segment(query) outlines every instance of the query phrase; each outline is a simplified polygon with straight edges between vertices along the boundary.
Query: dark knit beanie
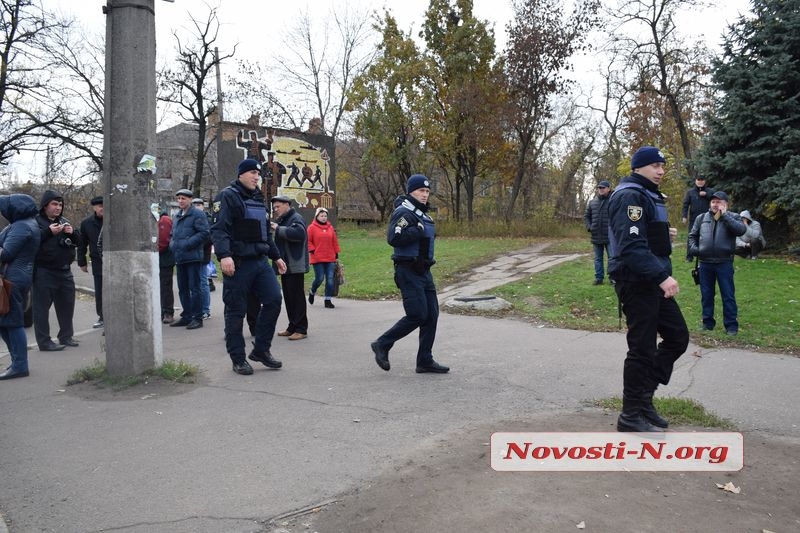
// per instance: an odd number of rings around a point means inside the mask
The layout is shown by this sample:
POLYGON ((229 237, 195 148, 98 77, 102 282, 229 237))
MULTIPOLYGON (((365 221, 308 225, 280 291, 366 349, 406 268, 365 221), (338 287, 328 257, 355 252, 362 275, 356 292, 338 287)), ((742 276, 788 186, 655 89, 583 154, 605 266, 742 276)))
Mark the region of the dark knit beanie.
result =
POLYGON ((642 168, 653 163, 666 163, 663 153, 658 148, 650 146, 646 146, 638 149, 634 154, 631 160, 631 169, 642 168))
POLYGON ((426 176, 420 174, 416 174, 411 176, 408 180, 407 185, 407 192, 409 194, 415 190, 422 188, 430 188, 430 182, 426 176))
POLYGON ((246 172, 250 171, 255 170, 261 171, 261 166, 260 162, 254 159, 243 159, 238 166, 238 174, 236 175, 241 175, 246 172))

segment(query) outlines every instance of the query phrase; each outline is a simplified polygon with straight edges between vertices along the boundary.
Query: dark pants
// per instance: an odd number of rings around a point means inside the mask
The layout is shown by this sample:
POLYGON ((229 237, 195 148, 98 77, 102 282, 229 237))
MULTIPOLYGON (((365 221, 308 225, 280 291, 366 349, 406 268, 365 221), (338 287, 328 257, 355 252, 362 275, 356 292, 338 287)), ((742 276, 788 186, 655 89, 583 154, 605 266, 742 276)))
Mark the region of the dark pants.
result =
POLYGON ((177 265, 177 282, 182 309, 181 316, 181 320, 202 320, 202 306, 201 277, 205 265, 201 262, 192 262, 177 265))
POLYGON ((417 366, 429 366, 433 360, 432 349, 435 339, 439 313, 439 309, 436 288, 429 270, 422 274, 414 271, 410 264, 398 263, 395 267, 394 281, 401 292, 405 314, 397 323, 377 339, 378 343, 388 351, 399 340, 419 327, 419 344, 416 361, 417 366))
POLYGON ((281 274, 281 284, 288 322, 287 330, 291 333, 296 333, 307 334, 308 328, 307 308, 306 303, 304 285, 304 273, 281 274))
POLYGON ((49 312, 51 305, 55 309, 59 330, 57 337, 60 343, 74 336, 73 321, 75 302, 75 287, 73 275, 70 269, 50 269, 37 266, 35 270, 32 291, 32 305, 34 328, 37 344, 41 347, 51 341, 49 321, 49 312))
POLYGON ((736 247, 735 253, 740 256, 746 258, 753 257, 757 257, 760 253, 763 248, 762 244, 760 240, 756 239, 750 243, 750 247, 736 247))
POLYGON ((94 264, 92 270, 93 275, 94 287, 95 306, 97 315, 100 320, 103 320, 103 310, 102 297, 103 293, 102 288, 102 269, 98 272, 95 271, 94 264))
POLYGON ((267 263, 265 258, 238 259, 235 263, 235 271, 233 276, 223 276, 223 293, 226 348, 232 361, 237 364, 245 361, 245 344, 242 328, 247 309, 248 295, 255 295, 261 307, 256 320, 255 331, 254 352, 261 353, 269 352, 281 307, 281 294, 275 273, 267 263))
POLYGON ((717 323, 714 317, 715 305, 715 287, 718 283, 723 307, 723 323, 726 331, 733 332, 738 332, 738 308, 735 298, 734 269, 732 260, 719 263, 712 263, 700 261, 699 265, 700 285, 702 312, 702 319, 704 327, 708 329, 713 329, 717 323))
POLYGON ((173 273, 174 265, 162 266, 159 269, 160 291, 160 298, 162 318, 174 315, 174 303, 173 280, 173 273))
POLYGON ((645 393, 654 391, 659 384, 668 384, 673 370, 674 362, 688 349, 689 333, 683 316, 677 303, 674 298, 665 298, 661 289, 655 283, 617 281, 615 288, 626 317, 628 350, 624 365, 623 378, 623 397, 630 399, 640 399, 645 393), (657 339, 660 334, 662 341, 657 344, 657 339))

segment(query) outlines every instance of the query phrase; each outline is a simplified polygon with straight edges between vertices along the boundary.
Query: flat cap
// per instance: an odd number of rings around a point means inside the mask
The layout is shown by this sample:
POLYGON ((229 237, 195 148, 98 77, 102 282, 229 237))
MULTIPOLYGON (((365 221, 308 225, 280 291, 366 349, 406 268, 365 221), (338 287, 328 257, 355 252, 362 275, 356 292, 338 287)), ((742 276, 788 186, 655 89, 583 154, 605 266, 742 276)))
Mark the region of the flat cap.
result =
POLYGON ((289 204, 291 204, 292 200, 288 197, 284 195, 278 195, 280 196, 275 196, 271 198, 270 202, 272 203, 277 202, 281 202, 289 204))
POLYGON ((190 197, 190 198, 194 196, 193 192, 191 190, 184 188, 178 190, 175 194, 175 196, 183 196, 190 197))

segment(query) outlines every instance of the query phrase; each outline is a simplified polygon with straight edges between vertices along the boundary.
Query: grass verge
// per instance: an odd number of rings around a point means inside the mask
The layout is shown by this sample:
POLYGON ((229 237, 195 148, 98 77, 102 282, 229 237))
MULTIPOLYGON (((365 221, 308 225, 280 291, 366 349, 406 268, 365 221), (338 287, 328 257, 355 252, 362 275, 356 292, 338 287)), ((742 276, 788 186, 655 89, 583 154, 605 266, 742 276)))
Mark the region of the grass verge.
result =
POLYGON ((199 367, 180 361, 166 360, 159 366, 147 371, 141 375, 133 376, 111 377, 107 372, 105 363, 95 360, 91 365, 77 370, 67 380, 67 386, 88 382, 94 382, 111 388, 116 391, 123 390, 148 381, 152 376, 178 383, 194 383, 200 371, 199 367))
MULTIPOLYGON (((736 430, 735 425, 731 422, 705 410, 703 406, 695 400, 670 397, 661 398, 655 397, 653 403, 660 415, 668 419, 671 425, 679 425, 700 426, 706 428, 719 428, 729 430, 736 430)), ((594 406, 613 411, 620 411, 622 407, 622 400, 619 396, 592 401, 594 406)))

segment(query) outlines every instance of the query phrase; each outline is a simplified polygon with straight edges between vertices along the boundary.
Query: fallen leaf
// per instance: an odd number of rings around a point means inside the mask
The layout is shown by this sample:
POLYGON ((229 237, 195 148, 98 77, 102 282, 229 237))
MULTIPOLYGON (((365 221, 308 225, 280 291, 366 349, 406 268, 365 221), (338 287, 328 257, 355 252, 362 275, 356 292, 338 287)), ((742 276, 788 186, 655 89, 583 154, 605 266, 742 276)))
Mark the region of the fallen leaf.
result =
POLYGON ((576 524, 576 528, 579 529, 585 529, 585 522, 583 521, 579 522, 581 523, 576 524))
POLYGON ((736 494, 739 494, 741 490, 740 488, 735 486, 732 482, 728 482, 724 485, 717 483, 716 484, 717 488, 722 489, 722 490, 736 494))
POLYGON ((700 350, 695 350, 691 355, 695 357, 702 357, 702 354, 700 350))

